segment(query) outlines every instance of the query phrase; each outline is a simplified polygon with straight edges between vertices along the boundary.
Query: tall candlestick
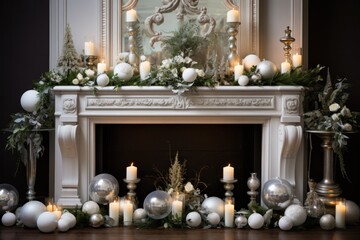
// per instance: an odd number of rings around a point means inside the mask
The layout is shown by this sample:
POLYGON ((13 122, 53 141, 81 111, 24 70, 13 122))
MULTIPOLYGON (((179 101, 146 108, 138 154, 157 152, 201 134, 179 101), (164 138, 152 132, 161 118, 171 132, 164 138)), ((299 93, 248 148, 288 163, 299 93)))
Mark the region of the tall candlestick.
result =
POLYGON ((345 200, 343 198, 340 198, 336 199, 335 219, 335 224, 337 228, 345 228, 345 223, 346 211, 345 200))
POLYGON ((97 73, 98 75, 105 72, 106 70, 106 62, 105 64, 103 60, 102 62, 97 64, 97 73))
POLYGON ((234 212, 235 214, 234 205, 231 201, 229 201, 225 203, 224 214, 224 221, 225 227, 233 227, 234 225, 234 212))
POLYGON ((286 62, 282 62, 281 65, 281 72, 282 74, 290 72, 291 68, 291 67, 290 63, 289 63, 285 61, 286 62))
POLYGON ((130 167, 129 165, 126 170, 126 180, 136 180, 137 178, 137 167, 133 166, 133 164, 132 162, 130 167))
POLYGON ((302 55, 301 55, 297 53, 294 55, 293 55, 292 59, 293 63, 293 67, 295 68, 301 66, 302 64, 302 55))
POLYGON ((229 165, 223 168, 223 180, 227 180, 226 181, 230 180, 234 180, 234 168, 230 166, 230 163, 229 165))
POLYGON ((240 77, 243 73, 244 67, 245 66, 238 64, 236 66, 235 64, 234 71, 234 79, 236 82, 239 78, 239 75, 240 77))
POLYGON ((90 56, 91 56, 95 55, 94 44, 93 42, 89 41, 90 42, 85 42, 84 50, 84 54, 90 56))
POLYGON ((111 217, 114 221, 113 226, 118 226, 119 224, 120 207, 120 204, 118 200, 116 200, 112 202, 109 205, 109 217, 111 217))
POLYGON ((133 9, 129 10, 126 12, 126 22, 136 22, 137 20, 137 14, 135 10, 133 9))
POLYGON ((227 22, 240 22, 240 15, 238 10, 233 10, 235 9, 228 11, 227 14, 227 22))
POLYGON ((124 226, 128 226, 132 225, 133 215, 133 205, 131 201, 126 200, 124 203, 123 208, 123 214, 124 226))

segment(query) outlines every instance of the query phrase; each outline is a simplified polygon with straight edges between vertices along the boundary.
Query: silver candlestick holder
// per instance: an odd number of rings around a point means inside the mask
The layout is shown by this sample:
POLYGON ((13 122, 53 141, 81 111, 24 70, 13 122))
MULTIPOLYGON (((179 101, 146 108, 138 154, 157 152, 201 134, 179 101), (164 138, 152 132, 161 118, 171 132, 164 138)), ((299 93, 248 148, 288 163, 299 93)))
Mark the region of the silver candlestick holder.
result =
POLYGON ((284 57, 285 55, 285 60, 292 65, 291 50, 292 49, 291 45, 295 40, 296 39, 291 36, 291 31, 289 26, 287 26, 287 28, 285 30, 285 36, 280 39, 280 43, 281 41, 284 45, 283 49, 285 52, 284 57))
POLYGON ((84 60, 85 64, 87 67, 88 68, 94 70, 96 70, 96 66, 97 56, 93 55, 84 55, 84 60))
POLYGON ((260 181, 257 177, 257 173, 251 173, 250 176, 247 181, 247 186, 251 190, 246 193, 250 196, 250 202, 248 203, 248 207, 251 209, 257 205, 256 198, 258 194, 258 192, 256 191, 259 187, 260 185, 260 181))
POLYGON ((135 209, 138 204, 138 201, 136 195, 135 189, 137 188, 137 183, 141 182, 140 181, 140 179, 138 178, 134 180, 123 179, 124 182, 127 183, 127 189, 129 190, 127 194, 127 200, 130 200, 134 205, 134 207, 135 209))
POLYGON ((136 40, 135 36, 136 32, 136 28, 137 22, 135 21, 133 22, 127 22, 127 27, 128 33, 127 31, 129 38, 128 37, 129 53, 129 64, 130 64, 134 67, 134 71, 137 72, 140 70, 138 68, 139 62, 136 55, 136 40))
POLYGON ((238 28, 240 24, 240 22, 227 22, 228 26, 227 32, 229 36, 228 41, 229 45, 228 46, 229 50, 228 59, 228 68, 230 72, 233 72, 234 68, 234 66, 240 62, 240 58, 237 51, 237 47, 236 43, 237 41, 236 37, 238 33, 238 28))
POLYGON ((220 179, 220 183, 221 181, 224 185, 224 189, 226 190, 225 193, 225 199, 229 199, 229 200, 233 199, 233 195, 234 195, 232 191, 234 188, 234 183, 235 183, 239 180, 235 179, 231 180, 220 179))

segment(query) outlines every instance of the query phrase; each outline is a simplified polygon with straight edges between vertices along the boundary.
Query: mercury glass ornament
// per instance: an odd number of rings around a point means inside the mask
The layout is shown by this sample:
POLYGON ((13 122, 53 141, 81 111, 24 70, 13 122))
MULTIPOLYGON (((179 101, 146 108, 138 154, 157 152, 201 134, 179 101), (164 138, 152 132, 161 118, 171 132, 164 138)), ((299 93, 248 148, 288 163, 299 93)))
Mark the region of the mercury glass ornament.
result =
POLYGON ((307 212, 307 215, 311 217, 318 218, 324 215, 326 211, 324 203, 321 201, 318 195, 315 191, 316 187, 316 182, 313 180, 309 180, 308 183, 309 188, 309 192, 307 193, 307 197, 305 201, 304 206, 307 212))
POLYGON ((166 192, 161 190, 157 190, 148 194, 145 199, 143 204, 143 208, 144 208, 148 216, 153 219, 162 219, 168 216, 172 209, 172 200, 171 195, 166 192))
POLYGON ((89 225, 95 228, 97 228, 103 225, 105 221, 104 216, 99 213, 94 213, 96 214, 92 214, 89 219, 89 225))
POLYGON ((19 199, 19 194, 16 188, 13 186, 9 184, 0 184, 0 213, 3 213, 7 211, 11 211, 17 207, 19 199))
POLYGON ((274 178, 276 179, 271 179, 266 182, 265 183, 263 187, 262 196, 263 201, 266 206, 275 210, 283 210, 290 205, 294 197, 294 190, 292 186, 287 180, 280 178, 274 178))
POLYGON ((248 206, 250 209, 255 206, 257 205, 256 200, 256 196, 257 198, 258 193, 256 190, 259 188, 260 184, 260 182, 258 178, 257 177, 257 173, 251 173, 251 175, 248 179, 247 181, 247 185, 250 190, 246 193, 250 196, 250 201, 248 205, 248 206))
POLYGON ((89 185, 89 195, 92 200, 100 204, 107 204, 110 202, 114 201, 117 196, 119 192, 119 184, 116 178, 110 174, 104 173, 96 176, 92 179, 89 185))

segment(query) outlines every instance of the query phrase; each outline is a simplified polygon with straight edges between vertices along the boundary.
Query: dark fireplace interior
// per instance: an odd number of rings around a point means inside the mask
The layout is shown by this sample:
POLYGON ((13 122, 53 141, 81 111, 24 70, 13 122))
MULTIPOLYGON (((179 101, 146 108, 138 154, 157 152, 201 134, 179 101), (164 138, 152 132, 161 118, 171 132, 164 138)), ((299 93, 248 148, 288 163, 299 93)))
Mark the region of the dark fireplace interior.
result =
POLYGON ((156 189, 156 183, 160 172, 166 174, 177 153, 180 163, 185 162, 186 171, 185 182, 194 178, 200 173, 200 180, 207 184, 206 189, 201 184, 202 193, 211 196, 224 197, 225 190, 223 185, 220 181, 223 173, 223 167, 229 164, 233 166, 235 171, 234 176, 239 181, 235 184, 234 193, 236 209, 244 208, 249 201, 247 180, 251 172, 256 172, 261 181, 261 141, 262 125, 240 124, 97 124, 96 129, 96 174, 105 173, 113 175, 119 182, 120 187, 119 196, 125 196, 127 192, 126 183, 122 182, 126 175, 126 167, 133 162, 138 168, 138 177, 142 180, 138 183, 136 191, 139 202, 139 207, 142 207, 143 201, 148 194, 156 189))

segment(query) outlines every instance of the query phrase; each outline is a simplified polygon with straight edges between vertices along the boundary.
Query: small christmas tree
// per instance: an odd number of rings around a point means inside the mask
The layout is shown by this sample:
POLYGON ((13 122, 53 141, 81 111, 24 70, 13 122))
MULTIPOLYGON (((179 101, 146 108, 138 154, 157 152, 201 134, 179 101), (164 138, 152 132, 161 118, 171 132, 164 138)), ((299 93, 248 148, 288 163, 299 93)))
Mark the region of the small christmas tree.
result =
POLYGON ((71 71, 76 71, 83 67, 83 63, 80 57, 76 51, 74 47, 71 31, 69 24, 66 25, 64 40, 64 43, 62 53, 58 61, 58 67, 62 67, 64 72, 64 73, 68 73, 71 71))

